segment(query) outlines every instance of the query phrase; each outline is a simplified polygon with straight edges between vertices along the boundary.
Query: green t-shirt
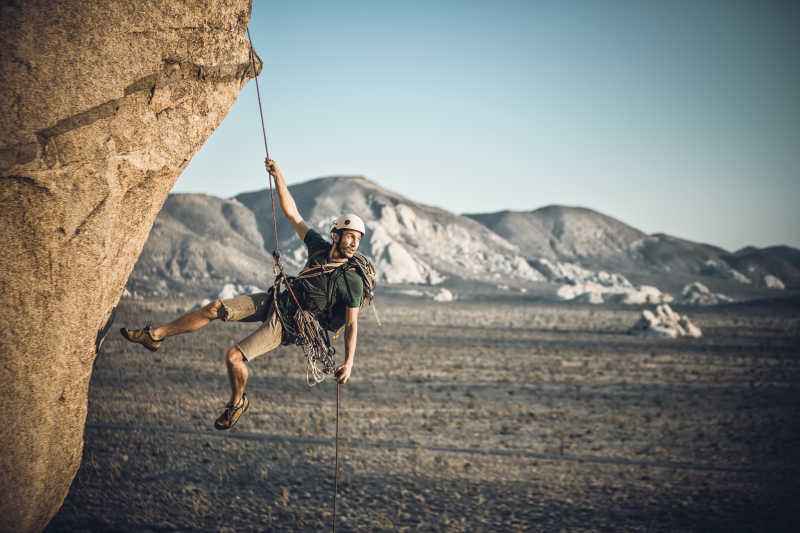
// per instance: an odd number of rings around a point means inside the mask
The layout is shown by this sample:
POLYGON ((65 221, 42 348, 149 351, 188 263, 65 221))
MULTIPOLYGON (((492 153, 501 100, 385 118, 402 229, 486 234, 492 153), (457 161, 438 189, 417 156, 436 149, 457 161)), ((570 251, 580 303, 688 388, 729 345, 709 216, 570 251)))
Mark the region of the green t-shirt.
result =
MULTIPOLYGON (((364 296, 364 289, 363 282, 357 271, 340 267, 336 271, 302 280, 297 280, 298 296, 305 309, 313 313, 324 327, 332 332, 338 329, 345 323, 346 308, 356 308, 361 306, 364 296)), ((328 263, 328 257, 332 244, 323 238, 321 234, 314 230, 309 230, 305 237, 304 242, 308 250, 308 260, 305 268, 328 263)))

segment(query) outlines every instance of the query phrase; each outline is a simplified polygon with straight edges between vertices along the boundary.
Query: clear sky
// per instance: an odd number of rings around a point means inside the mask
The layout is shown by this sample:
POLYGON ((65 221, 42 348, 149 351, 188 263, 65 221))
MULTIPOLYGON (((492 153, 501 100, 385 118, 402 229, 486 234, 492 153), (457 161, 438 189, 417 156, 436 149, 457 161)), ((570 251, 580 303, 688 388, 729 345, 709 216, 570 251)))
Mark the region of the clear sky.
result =
MULTIPOLYGON (((273 2, 254 0, 251 28, 254 43, 265 64, 260 81, 272 157, 281 164, 290 183, 328 175, 360 174, 415 200, 459 213, 533 209, 550 204, 585 206, 610 215, 649 233, 662 232, 735 250, 746 245, 800 244, 800 1, 577 1, 461 2, 367 1, 273 2)), ((178 181, 175 192, 204 192, 225 197, 266 186, 255 87, 250 81, 225 120, 178 181)))

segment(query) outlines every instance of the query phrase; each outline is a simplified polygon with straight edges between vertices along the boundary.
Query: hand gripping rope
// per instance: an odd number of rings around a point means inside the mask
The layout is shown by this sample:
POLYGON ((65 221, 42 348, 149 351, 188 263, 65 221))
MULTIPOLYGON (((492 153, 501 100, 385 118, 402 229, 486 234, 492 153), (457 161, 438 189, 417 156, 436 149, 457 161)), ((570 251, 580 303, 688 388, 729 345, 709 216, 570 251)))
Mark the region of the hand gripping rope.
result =
MULTIPOLYGON (((272 253, 273 261, 273 269, 276 276, 273 289, 273 306, 285 328, 289 322, 288 317, 283 317, 279 311, 277 296, 280 289, 283 285, 298 308, 294 318, 294 329, 306 355, 307 367, 307 380, 310 386, 322 381, 335 370, 334 354, 327 340, 327 335, 313 316, 302 308, 281 265, 278 243, 277 221, 272 176, 268 171, 268 186, 271 202, 275 249, 272 253)), ((332 529, 335 533, 336 521, 336 498, 338 490, 339 472, 338 448, 339 434, 340 385, 337 379, 336 401, 335 469, 332 520, 332 529)), ((257 99, 266 159, 270 160, 268 147, 266 130, 255 62, 255 54, 252 39, 248 27, 247 34, 250 47, 250 60, 256 85, 257 99)))

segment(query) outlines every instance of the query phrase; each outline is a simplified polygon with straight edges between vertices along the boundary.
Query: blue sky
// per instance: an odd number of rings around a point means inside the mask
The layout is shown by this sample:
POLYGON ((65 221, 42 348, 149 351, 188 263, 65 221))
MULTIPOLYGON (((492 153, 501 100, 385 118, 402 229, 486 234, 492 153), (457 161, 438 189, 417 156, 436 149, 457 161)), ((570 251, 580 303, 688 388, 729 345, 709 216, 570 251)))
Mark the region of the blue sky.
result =
MULTIPOLYGON (((291 183, 327 175, 360 174, 419 202, 436 205, 458 213, 534 209, 548 204, 581 205, 606 213, 649 233, 662 232, 735 250, 746 245, 800 244, 800 97, 800 3, 723 1, 441 2, 269 2, 254 0, 251 28, 254 43, 265 64, 260 81, 272 157, 279 161, 291 183)), ((225 197, 266 186, 254 82, 249 83, 224 121, 177 182, 176 192, 203 192, 225 197)))

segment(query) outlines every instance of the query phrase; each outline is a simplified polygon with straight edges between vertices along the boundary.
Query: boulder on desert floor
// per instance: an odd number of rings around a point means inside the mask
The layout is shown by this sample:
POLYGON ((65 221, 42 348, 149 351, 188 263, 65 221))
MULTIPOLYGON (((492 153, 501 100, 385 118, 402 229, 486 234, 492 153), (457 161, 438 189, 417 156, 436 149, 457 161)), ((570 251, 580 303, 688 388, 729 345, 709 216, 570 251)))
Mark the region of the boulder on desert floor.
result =
POLYGON ((733 300, 729 297, 720 293, 714 293, 706 286, 699 282, 693 282, 683 287, 681 295, 681 303, 692 305, 717 305, 723 303, 727 303, 733 300))
POLYGON ((663 304, 657 306, 654 312, 647 309, 643 310, 640 319, 629 329, 629 334, 635 335, 674 338, 686 336, 696 338, 702 337, 702 330, 692 323, 686 315, 679 315, 671 309, 669 305, 663 304))
POLYGON ((450 302, 455 300, 455 296, 452 291, 445 288, 440 288, 438 292, 433 296, 433 300, 437 302, 450 302))

